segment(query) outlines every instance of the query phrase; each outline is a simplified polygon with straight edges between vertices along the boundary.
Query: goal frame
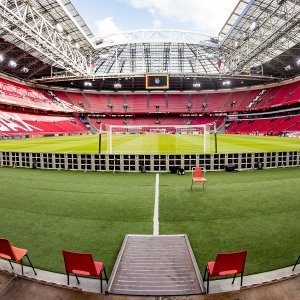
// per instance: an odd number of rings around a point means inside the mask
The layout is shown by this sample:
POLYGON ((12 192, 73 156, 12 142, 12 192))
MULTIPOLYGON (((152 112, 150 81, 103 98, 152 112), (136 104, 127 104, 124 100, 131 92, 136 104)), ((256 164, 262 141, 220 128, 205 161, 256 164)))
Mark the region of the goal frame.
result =
MULTIPOLYGON (((160 124, 152 125, 113 125, 109 124, 101 123, 100 130, 99 129, 100 136, 103 134, 107 134, 107 154, 113 154, 113 129, 117 128, 129 130, 128 134, 131 130, 136 129, 142 132, 142 128, 157 129, 165 129, 170 128, 177 129, 187 129, 198 128, 202 128, 203 130, 203 144, 203 154, 210 153, 210 143, 207 143, 207 137, 210 139, 210 133, 217 133, 216 127, 216 123, 211 123, 187 125, 164 125, 160 124), (105 126, 107 130, 103 130, 103 126, 105 126)), ((121 131, 115 133, 121 133, 126 134, 126 133, 121 131)), ((99 149, 101 149, 101 145, 99 143, 99 149)), ((150 134, 156 134, 152 132, 151 132, 150 134)), ((157 133, 158 135, 162 133, 157 133)), ((99 142, 101 139, 99 137, 99 142)))

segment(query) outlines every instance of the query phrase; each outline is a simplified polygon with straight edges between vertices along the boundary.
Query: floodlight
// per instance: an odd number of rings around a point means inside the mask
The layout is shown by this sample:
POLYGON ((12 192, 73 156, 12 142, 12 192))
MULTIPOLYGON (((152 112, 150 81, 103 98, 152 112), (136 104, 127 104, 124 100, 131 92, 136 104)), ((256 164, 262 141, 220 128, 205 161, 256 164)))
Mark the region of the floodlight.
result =
POLYGON ((244 32, 242 35, 242 37, 244 41, 248 39, 248 37, 247 33, 244 32))
MULTIPOLYGON (((300 65, 300 59, 298 59, 296 63, 299 67, 300 65)), ((1 59, 0 58, 0 60, 1 60, 1 59)))
POLYGON ((227 81, 223 81, 222 85, 223 83, 223 86, 229 86, 231 83, 229 80, 227 81))
POLYGON ((114 89, 121 89, 122 88, 122 84, 120 83, 114 83, 113 87, 114 85, 114 89))
POLYGON ((14 60, 10 60, 9 62, 9 66, 13 68, 14 68, 18 65, 17 64, 14 60))
POLYGON ((0 54, 0 62, 3 62, 4 60, 4 58, 2 54, 0 54))
POLYGON ((29 71, 29 69, 28 68, 24 66, 21 70, 23 73, 28 73, 29 71))
POLYGON ((238 46, 240 46, 238 41, 235 41, 234 45, 236 49, 240 47, 238 46))
POLYGON ((291 65, 287 65, 285 68, 286 72, 287 71, 291 70, 291 65))
POLYGON ((92 86, 92 82, 88 81, 85 81, 84 84, 84 86, 91 87, 92 86))
POLYGON ((80 45, 77 41, 75 44, 75 48, 78 49, 80 49, 80 45))
POLYGON ((61 24, 59 23, 58 22, 55 26, 56 30, 61 33, 61 31, 62 33, 64 29, 63 28, 61 24))
POLYGON ((251 27, 249 27, 251 31, 255 31, 258 27, 258 23, 255 21, 249 26, 251 27))
POLYGON ((194 88, 200 88, 201 87, 201 83, 199 82, 194 82, 193 85, 194 88))

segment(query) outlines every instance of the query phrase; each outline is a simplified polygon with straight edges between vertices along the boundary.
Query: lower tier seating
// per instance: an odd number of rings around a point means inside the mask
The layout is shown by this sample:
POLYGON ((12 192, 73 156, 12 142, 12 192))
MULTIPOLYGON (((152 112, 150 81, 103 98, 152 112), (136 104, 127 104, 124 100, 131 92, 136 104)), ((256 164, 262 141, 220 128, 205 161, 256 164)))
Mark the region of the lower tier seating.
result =
POLYGON ((249 119, 238 120, 234 120, 228 127, 226 132, 232 134, 249 134, 272 135, 279 135, 285 132, 290 131, 296 131, 300 130, 300 114, 295 116, 290 116, 269 118, 249 119))
POLYGON ((101 123, 104 124, 125 126, 128 125, 139 125, 143 126, 152 125, 199 125, 216 122, 218 129, 224 122, 226 117, 186 117, 175 116, 171 117, 125 117, 123 118, 119 117, 115 117, 89 118, 90 123, 97 129, 99 129, 101 123))
POLYGON ((0 136, 7 136, 27 134, 31 136, 35 135, 58 134, 66 134, 87 133, 88 131, 87 127, 76 117, 64 116, 37 115, 35 114, 23 113, 15 111, 0 110, 0 136))

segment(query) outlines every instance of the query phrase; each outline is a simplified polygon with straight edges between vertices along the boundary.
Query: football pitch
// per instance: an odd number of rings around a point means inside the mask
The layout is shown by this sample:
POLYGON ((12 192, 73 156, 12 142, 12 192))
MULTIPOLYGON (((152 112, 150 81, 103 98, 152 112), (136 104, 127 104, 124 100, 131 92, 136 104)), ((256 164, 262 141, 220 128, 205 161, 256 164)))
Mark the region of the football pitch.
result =
MULTIPOLYGON (((190 154, 203 153, 203 135, 169 134, 115 134, 112 140, 112 153, 125 154, 190 154)), ((82 136, 68 136, 41 138, 34 138, 19 140, 0 141, 0 151, 40 152, 71 153, 99 153, 99 135, 84 135, 82 136)), ((295 138, 260 136, 236 135, 218 134, 217 138, 218 152, 221 153, 256 152, 289 151, 296 150, 300 150, 300 139, 295 138)), ((101 153, 108 153, 107 140, 107 135, 102 135, 101 153)), ((214 136, 210 135, 210 153, 214 153, 215 147, 214 136)))
MULTIPOLYGON (((64 273, 62 249, 92 253, 95 259, 104 262, 110 274, 124 238, 125 234, 153 234, 153 222, 156 175, 149 173, 143 174, 58 171, 9 168, 0 168, 1 191, 0 206, 0 236, 9 239, 13 245, 28 249, 33 264, 38 268, 64 273)), ((248 250, 246 274, 256 273, 292 265, 299 254, 300 210, 299 202, 300 186, 300 168, 286 168, 259 171, 227 172, 214 172, 206 173, 208 184, 205 192, 199 185, 191 192, 191 174, 180 176, 172 174, 159 174, 159 234, 187 234, 201 272, 207 262, 215 259, 217 253, 225 251, 238 251, 244 249, 248 250)), ((7 269, 11 268, 7 261, 7 269)))

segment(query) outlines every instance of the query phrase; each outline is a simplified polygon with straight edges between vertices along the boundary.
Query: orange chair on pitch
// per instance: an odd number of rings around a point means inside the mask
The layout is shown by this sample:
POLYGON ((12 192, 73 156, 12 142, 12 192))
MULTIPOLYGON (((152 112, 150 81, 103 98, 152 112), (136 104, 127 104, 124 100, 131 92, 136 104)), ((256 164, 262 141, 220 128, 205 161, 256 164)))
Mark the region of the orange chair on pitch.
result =
POLYGON ((35 275, 37 275, 37 274, 29 258, 28 253, 27 255, 28 250, 12 246, 8 240, 6 239, 0 238, 0 258, 2 258, 8 260, 13 270, 14 268, 11 262, 12 261, 21 264, 22 271, 22 275, 24 275, 23 264, 23 260, 24 256, 26 257, 30 265, 33 270, 35 275))
POLYGON ((192 175, 193 175, 191 187, 191 191, 193 188, 194 181, 196 184, 197 182, 202 183, 203 183, 203 191, 205 186, 205 183, 209 182, 208 181, 207 179, 203 177, 203 172, 201 167, 194 167, 192 170, 192 175))
POLYGON ((68 286, 69 284, 69 274, 74 274, 79 285, 78 276, 91 277, 95 277, 100 278, 100 290, 102 294, 102 278, 104 272, 106 282, 108 282, 106 271, 103 262, 97 262, 93 260, 92 254, 88 253, 82 253, 74 252, 63 250, 64 264, 65 262, 65 269, 67 274, 68 286))
POLYGON ((207 293, 209 293, 209 281, 211 277, 218 276, 225 276, 234 275, 232 283, 233 284, 237 274, 241 274, 241 285, 242 287, 243 276, 245 265, 246 258, 247 254, 247 251, 240 251, 242 252, 224 253, 218 254, 215 261, 208 262, 206 269, 205 267, 204 281, 207 273, 207 293))

